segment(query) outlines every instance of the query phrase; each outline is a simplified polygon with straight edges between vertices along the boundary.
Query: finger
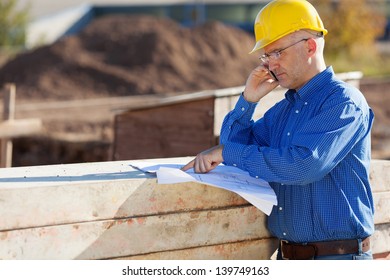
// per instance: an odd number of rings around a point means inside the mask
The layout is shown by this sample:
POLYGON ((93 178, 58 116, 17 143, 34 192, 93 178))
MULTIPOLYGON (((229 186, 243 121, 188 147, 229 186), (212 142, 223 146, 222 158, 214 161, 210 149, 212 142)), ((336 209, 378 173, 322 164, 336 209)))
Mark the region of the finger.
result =
POLYGON ((195 173, 204 173, 203 170, 203 164, 202 160, 201 160, 197 157, 195 162, 194 169, 195 173))
POLYGON ((213 162, 211 166, 209 171, 213 170, 214 169, 221 163, 219 162, 213 162))
POLYGON ((207 171, 207 166, 205 161, 203 160, 199 160, 199 169, 200 173, 206 173, 207 171))
POLYGON ((197 173, 204 173, 203 168, 203 163, 201 159, 199 158, 199 154, 194 160, 193 169, 194 167, 194 172, 197 173))
POLYGON ((266 64, 263 64, 259 65, 255 68, 253 72, 256 74, 258 74, 265 75, 263 74, 268 73, 269 69, 269 66, 266 64))
POLYGON ((181 168, 182 171, 186 171, 194 167, 195 159, 194 159, 181 168))

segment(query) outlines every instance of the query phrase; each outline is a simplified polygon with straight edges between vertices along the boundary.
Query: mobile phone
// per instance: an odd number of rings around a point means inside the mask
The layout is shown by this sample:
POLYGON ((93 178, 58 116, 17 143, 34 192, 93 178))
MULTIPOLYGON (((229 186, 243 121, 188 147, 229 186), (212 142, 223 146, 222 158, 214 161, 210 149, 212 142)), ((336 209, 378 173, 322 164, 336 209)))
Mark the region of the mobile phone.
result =
POLYGON ((278 81, 278 79, 275 74, 274 72, 269 69, 269 65, 267 64, 263 64, 263 66, 267 69, 269 73, 275 81, 278 81))
POLYGON ((273 72, 269 70, 270 75, 272 76, 275 81, 278 81, 278 79, 274 73, 275 72, 273 72))

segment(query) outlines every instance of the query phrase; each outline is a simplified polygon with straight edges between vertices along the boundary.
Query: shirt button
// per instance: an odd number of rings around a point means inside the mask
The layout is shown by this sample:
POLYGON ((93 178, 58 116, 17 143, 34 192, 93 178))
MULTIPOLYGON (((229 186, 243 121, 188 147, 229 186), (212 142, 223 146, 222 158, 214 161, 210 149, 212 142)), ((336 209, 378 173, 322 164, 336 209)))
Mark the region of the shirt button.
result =
POLYGON ((233 162, 233 166, 237 167, 236 166, 238 165, 234 163, 233 162))
POLYGON ((299 112, 299 110, 297 110, 294 112, 298 114, 299 112))
POLYGON ((259 177, 260 176, 256 176, 254 177, 258 179, 259 177))
POLYGON ((285 237, 287 235, 284 231, 283 234, 285 237))
POLYGON ((304 105, 308 105, 308 102, 305 102, 304 105))
POLYGON ((289 132, 288 131, 287 136, 290 136, 292 134, 289 132))
POLYGON ((240 109, 243 111, 245 111, 245 108, 243 107, 240 109))
POLYGON ((283 209, 283 207, 279 207, 279 210, 282 211, 283 209))

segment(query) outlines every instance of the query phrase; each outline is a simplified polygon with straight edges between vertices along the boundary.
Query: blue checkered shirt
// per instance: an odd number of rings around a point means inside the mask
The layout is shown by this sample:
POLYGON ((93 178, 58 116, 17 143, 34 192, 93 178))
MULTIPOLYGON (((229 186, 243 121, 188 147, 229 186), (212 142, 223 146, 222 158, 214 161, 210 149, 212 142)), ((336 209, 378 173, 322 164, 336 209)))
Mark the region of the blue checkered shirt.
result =
POLYGON ((293 242, 309 242, 329 240, 363 238, 372 234, 374 230, 373 216, 374 212, 373 199, 369 181, 370 148, 371 142, 370 136, 374 115, 361 92, 350 85, 336 78, 331 66, 324 71, 315 76, 298 91, 288 90, 282 100, 269 109, 261 119, 254 121, 252 117, 257 104, 248 102, 241 95, 235 107, 224 119, 220 140, 224 145, 223 156, 225 164, 236 166, 249 172, 251 176, 261 178, 269 182, 277 195, 278 205, 274 207, 268 219, 268 228, 274 236, 293 242))

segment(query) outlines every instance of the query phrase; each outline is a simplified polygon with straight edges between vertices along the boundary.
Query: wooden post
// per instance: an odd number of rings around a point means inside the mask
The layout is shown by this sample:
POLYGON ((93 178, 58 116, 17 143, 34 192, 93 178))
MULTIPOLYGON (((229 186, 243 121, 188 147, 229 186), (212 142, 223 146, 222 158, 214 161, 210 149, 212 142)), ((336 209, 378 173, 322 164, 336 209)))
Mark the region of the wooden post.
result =
MULTIPOLYGON (((15 115, 15 95, 16 89, 14 84, 6 84, 5 87, 3 99, 3 107, 4 105, 3 114, 3 121, 13 120, 15 115)), ((1 140, 1 156, 0 167, 12 167, 12 140, 9 138, 5 138, 1 140)))

